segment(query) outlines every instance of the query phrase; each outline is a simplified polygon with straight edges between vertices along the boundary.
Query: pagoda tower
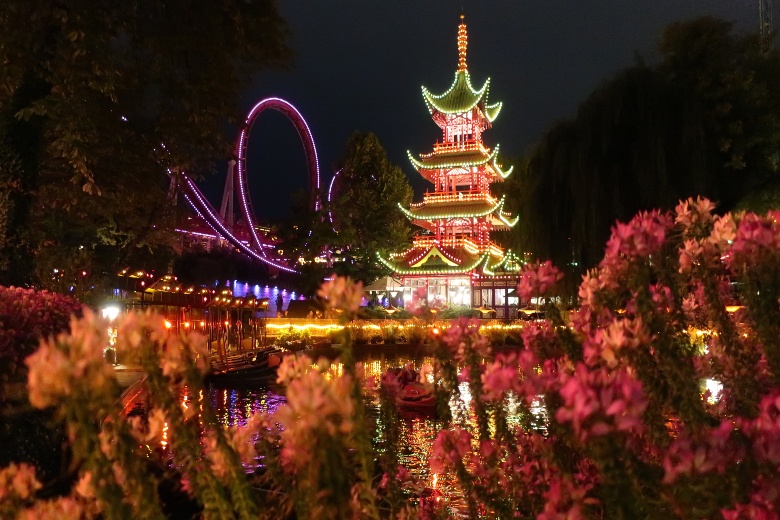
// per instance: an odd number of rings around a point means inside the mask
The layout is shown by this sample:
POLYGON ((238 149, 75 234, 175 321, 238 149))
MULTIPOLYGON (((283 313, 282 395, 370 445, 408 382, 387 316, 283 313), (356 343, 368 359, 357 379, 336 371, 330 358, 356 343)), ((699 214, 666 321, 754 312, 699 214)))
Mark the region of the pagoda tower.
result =
POLYGON ((433 120, 442 129, 442 138, 434 144, 432 152, 415 157, 407 152, 412 163, 421 176, 433 185, 433 191, 425 194, 423 200, 408 207, 398 206, 404 215, 425 231, 414 238, 412 247, 405 251, 391 254, 388 258, 379 256, 380 261, 402 279, 406 302, 421 300, 431 306, 460 304, 495 309, 501 317, 509 317, 510 306, 516 302, 509 293, 517 286, 518 258, 491 240, 491 231, 512 228, 518 220, 504 211, 505 198, 492 196, 490 183, 505 180, 513 169, 503 170, 498 161, 499 145, 489 149, 483 142, 483 133, 490 128, 501 110, 502 102, 488 104, 489 78, 478 91, 472 86, 466 59, 468 41, 466 25, 462 14, 457 36, 458 64, 453 83, 447 91, 438 96, 422 86, 423 98, 433 120))

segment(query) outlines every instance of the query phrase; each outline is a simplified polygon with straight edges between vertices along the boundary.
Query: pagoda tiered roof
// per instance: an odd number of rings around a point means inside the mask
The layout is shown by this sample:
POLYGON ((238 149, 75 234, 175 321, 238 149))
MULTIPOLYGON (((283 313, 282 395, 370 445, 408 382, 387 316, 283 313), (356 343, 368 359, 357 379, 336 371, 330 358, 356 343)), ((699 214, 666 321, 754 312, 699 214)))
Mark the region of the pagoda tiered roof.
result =
POLYGON ((454 83, 443 94, 435 95, 423 85, 422 90, 424 99, 430 113, 457 114, 470 111, 478 106, 481 112, 488 121, 492 123, 496 119, 503 103, 498 102, 491 105, 487 104, 490 81, 490 77, 486 80, 481 89, 477 90, 471 85, 470 75, 467 70, 460 70, 455 73, 454 83))
POLYGON ((406 216, 420 226, 429 229, 433 229, 433 224, 427 221, 442 219, 486 217, 493 214, 492 225, 499 228, 512 227, 516 224, 517 218, 511 219, 503 209, 505 198, 497 199, 486 193, 460 194, 427 194, 422 203, 412 204, 408 210, 399 203, 399 207, 406 216))
POLYGON ((497 162, 498 158, 499 144, 492 151, 480 143, 461 145, 453 145, 448 143, 444 145, 436 144, 432 153, 420 155, 419 161, 412 155, 411 151, 406 151, 411 162, 420 174, 427 180, 433 182, 433 177, 437 171, 455 168, 467 168, 485 166, 485 172, 496 180, 504 180, 513 172, 513 166, 504 171, 497 162))
POLYGON ((522 258, 514 253, 509 249, 498 262, 493 263, 489 263, 484 266, 482 270, 482 275, 493 276, 503 274, 516 274, 521 270, 524 263, 522 258))
POLYGON ((393 254, 388 258, 378 257, 381 263, 395 272, 402 275, 417 274, 427 275, 442 274, 466 274, 490 262, 491 256, 497 257, 501 256, 502 251, 496 247, 480 250, 472 243, 473 247, 466 248, 455 245, 444 245, 438 241, 415 240, 415 244, 405 252, 393 254))
POLYGON ((467 238, 460 238, 439 240, 432 237, 421 236, 416 238, 413 246, 404 252, 391 254, 387 259, 378 254, 379 261, 399 275, 429 275, 478 273, 489 276, 501 273, 515 273, 520 270, 522 263, 521 259, 510 251, 505 252, 497 245, 491 242, 485 247, 479 248, 476 243, 467 238))
POLYGON ((414 237, 413 246, 403 252, 394 253, 385 258, 378 254, 379 261, 393 272, 405 277, 447 275, 467 275, 492 277, 494 272, 505 273, 517 272, 517 258, 490 240, 490 231, 513 227, 519 219, 504 211, 505 197, 497 198, 490 193, 489 183, 506 179, 512 173, 512 167, 504 171, 498 163, 498 144, 492 150, 483 144, 482 133, 489 128, 500 112, 502 103, 487 104, 490 79, 478 90, 473 87, 466 63, 467 33, 463 15, 458 30, 458 66, 453 84, 442 94, 434 94, 426 88, 422 88, 424 101, 434 120, 443 130, 442 142, 435 142, 432 152, 415 157, 407 151, 410 160, 422 177, 434 184, 434 193, 426 193, 422 202, 405 207, 399 203, 400 210, 415 224, 431 232, 414 237))

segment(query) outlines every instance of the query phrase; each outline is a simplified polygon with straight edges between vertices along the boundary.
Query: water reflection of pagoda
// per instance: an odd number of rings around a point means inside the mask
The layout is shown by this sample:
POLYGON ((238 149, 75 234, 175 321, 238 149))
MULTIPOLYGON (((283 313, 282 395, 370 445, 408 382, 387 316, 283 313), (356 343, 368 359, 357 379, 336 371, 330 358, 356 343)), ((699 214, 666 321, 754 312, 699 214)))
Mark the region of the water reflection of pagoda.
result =
POLYGON ((436 96, 423 86, 423 97, 433 120, 443 130, 443 140, 434 144, 433 152, 415 158, 409 153, 410 160, 421 175, 434 186, 434 191, 425 194, 423 201, 400 210, 415 224, 426 230, 417 236, 408 250, 379 260, 403 280, 404 296, 407 301, 426 300, 430 306, 458 304, 494 308, 500 317, 510 317, 510 307, 518 302, 511 292, 517 285, 518 257, 491 240, 491 231, 509 229, 518 221, 503 210, 506 199, 493 197, 489 184, 507 179, 513 169, 503 170, 498 162, 498 144, 492 150, 484 145, 482 136, 499 114, 502 103, 488 104, 489 78, 479 91, 473 88, 466 64, 467 36, 466 26, 462 14, 458 32, 458 66, 453 84, 445 93, 436 96))

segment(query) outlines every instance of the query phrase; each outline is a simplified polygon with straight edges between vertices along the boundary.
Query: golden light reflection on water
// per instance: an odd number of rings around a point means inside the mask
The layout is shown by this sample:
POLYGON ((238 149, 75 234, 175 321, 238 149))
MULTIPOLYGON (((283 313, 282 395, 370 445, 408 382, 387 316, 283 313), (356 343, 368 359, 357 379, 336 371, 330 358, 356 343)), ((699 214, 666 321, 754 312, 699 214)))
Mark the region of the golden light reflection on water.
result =
MULTIPOLYGON (((409 470, 413 477, 433 489, 438 489, 444 494, 451 497, 458 495, 454 476, 448 474, 436 475, 429 472, 428 462, 436 436, 442 425, 429 413, 402 410, 400 414, 399 449, 400 463, 409 470)), ((247 418, 257 412, 273 412, 286 401, 280 389, 274 383, 265 387, 233 389, 211 389, 210 397, 219 421, 225 426, 246 424, 247 418)), ((390 368, 403 366, 410 362, 418 373, 424 365, 434 366, 434 358, 430 356, 418 356, 405 354, 383 356, 375 355, 361 359, 366 381, 377 381, 390 368)), ((373 439, 378 442, 383 426, 380 422, 380 402, 375 394, 368 390, 365 395, 367 414, 374 430, 373 439)), ((459 406, 468 409, 472 399, 468 385, 464 382, 459 387, 462 401, 450 403, 454 414, 459 406)), ((510 396, 508 403, 508 420, 511 426, 519 424, 519 402, 516 396, 510 396)), ((332 374, 343 374, 343 364, 331 361, 328 371, 332 374)), ((469 416, 467 425, 476 432, 475 424, 469 416)), ((544 409, 539 402, 537 412, 544 409)))

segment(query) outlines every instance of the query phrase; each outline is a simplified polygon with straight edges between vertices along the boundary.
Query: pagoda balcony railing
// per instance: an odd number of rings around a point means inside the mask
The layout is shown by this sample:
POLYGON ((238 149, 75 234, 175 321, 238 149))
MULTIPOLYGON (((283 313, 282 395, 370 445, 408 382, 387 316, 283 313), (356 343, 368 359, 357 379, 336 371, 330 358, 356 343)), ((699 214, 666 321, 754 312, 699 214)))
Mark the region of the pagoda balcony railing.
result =
POLYGON ((414 246, 427 248, 436 245, 452 248, 462 248, 472 254, 479 254, 489 250, 494 254, 503 254, 503 251, 499 245, 491 241, 486 241, 482 243, 473 239, 464 237, 449 237, 438 239, 434 236, 418 236, 414 238, 414 246))
POLYGON ((425 192, 423 202, 412 204, 409 207, 416 208, 426 205, 438 203, 466 202, 477 201, 485 201, 491 204, 495 204, 499 201, 487 192, 474 189, 472 190, 457 192, 425 192))
POLYGON ((444 154, 468 151, 469 152, 474 152, 478 151, 485 154, 490 154, 490 148, 484 146, 484 145, 480 140, 472 139, 462 141, 444 142, 437 141, 434 145, 433 152, 432 154, 421 155, 421 157, 427 158, 436 154, 444 154))

